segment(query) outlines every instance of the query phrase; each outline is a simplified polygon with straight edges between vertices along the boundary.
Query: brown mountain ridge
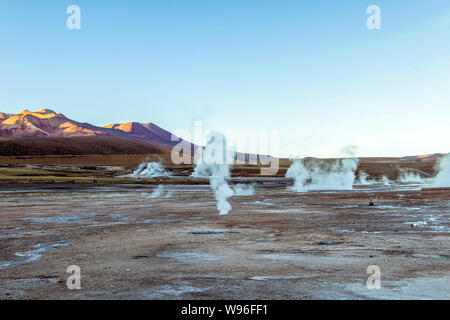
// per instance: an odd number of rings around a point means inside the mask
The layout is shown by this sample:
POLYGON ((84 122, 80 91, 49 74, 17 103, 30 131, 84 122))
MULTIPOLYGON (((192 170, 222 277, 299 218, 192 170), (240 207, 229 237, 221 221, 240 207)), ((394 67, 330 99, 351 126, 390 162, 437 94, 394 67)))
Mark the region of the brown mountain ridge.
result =
POLYGON ((57 113, 49 109, 43 109, 36 111, 25 110, 17 114, 9 114, 0 112, 0 156, 47 155, 72 154, 132 154, 155 153, 165 153, 180 141, 171 141, 172 134, 152 123, 143 123, 133 122, 118 124, 111 124, 104 127, 100 127, 71 120, 61 113, 57 113))

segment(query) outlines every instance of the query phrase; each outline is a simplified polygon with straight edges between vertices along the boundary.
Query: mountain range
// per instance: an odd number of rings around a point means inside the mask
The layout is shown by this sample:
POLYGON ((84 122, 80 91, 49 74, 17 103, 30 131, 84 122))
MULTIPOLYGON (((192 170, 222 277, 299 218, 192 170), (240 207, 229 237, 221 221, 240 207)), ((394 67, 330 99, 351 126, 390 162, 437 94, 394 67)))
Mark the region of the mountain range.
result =
MULTIPOLYGON (((111 124, 101 127, 72 120, 61 114, 48 109, 42 109, 37 111, 25 110, 16 114, 9 114, 0 112, 0 156, 72 155, 97 154, 156 154, 166 157, 170 157, 170 150, 183 139, 172 141, 170 132, 152 123, 146 123, 132 122, 111 124)), ((409 156, 398 159, 405 161, 435 161, 443 156, 443 154, 431 154, 420 156, 409 156)), ((189 142, 184 141, 190 145, 191 155, 197 146, 189 142)))
MULTIPOLYGON (((0 155, 23 155, 76 154, 93 154, 97 152, 103 154, 149 153, 158 150, 162 153, 166 150, 171 150, 174 145, 178 144, 181 140, 171 141, 172 134, 153 123, 143 123, 133 122, 112 124, 101 127, 72 120, 61 114, 48 109, 43 109, 36 111, 25 110, 16 114, 9 114, 0 112, 0 146, 0 155)), ((192 151, 194 145, 190 144, 192 151)))

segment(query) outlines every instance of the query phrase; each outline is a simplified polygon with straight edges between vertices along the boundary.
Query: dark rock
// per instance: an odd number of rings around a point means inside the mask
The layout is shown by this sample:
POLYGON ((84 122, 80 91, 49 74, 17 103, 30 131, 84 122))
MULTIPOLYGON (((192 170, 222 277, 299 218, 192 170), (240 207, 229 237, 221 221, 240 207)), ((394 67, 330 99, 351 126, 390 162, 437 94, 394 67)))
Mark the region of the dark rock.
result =
POLYGON ((199 231, 196 231, 188 232, 188 234, 204 235, 205 234, 223 234, 230 233, 230 231, 224 230, 203 230, 199 231))
POLYGON ((319 242, 314 243, 317 245, 336 245, 341 243, 342 242, 330 241, 321 241, 319 242))

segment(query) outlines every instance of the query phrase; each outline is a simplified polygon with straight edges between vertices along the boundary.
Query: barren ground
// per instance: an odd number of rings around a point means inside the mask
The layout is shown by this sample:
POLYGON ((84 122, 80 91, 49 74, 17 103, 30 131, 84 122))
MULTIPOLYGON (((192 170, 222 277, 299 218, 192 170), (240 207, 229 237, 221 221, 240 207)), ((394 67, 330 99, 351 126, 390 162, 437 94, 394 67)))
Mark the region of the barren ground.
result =
POLYGON ((257 183, 255 196, 235 196, 230 199, 233 208, 227 216, 219 216, 213 194, 207 185, 165 185, 165 192, 158 198, 151 198, 154 185, 84 186, 80 185, 0 186, 0 299, 300 299, 405 299, 450 299, 450 190, 413 188, 361 187, 352 191, 295 193, 286 188, 286 180, 280 177, 247 181, 257 183), (81 269, 81 290, 68 290, 66 267, 77 264, 81 269), (368 265, 378 265, 381 270, 381 290, 366 288, 368 265), (370 200, 376 206, 368 206, 370 200))

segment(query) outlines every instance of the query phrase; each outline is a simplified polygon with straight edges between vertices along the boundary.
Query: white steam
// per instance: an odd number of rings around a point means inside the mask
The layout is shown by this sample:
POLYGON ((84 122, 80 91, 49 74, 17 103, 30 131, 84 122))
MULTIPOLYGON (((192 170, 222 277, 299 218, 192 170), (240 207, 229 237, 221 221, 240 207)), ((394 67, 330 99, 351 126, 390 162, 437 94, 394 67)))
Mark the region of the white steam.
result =
POLYGON ((192 177, 208 177, 211 188, 214 192, 217 203, 217 208, 220 215, 226 215, 232 208, 228 200, 234 193, 232 189, 231 189, 225 179, 230 178, 230 165, 227 161, 226 141, 224 135, 218 133, 214 133, 204 149, 197 150, 199 155, 196 161, 196 166, 192 175, 192 177))
POLYGON ((388 177, 383 175, 381 180, 384 185, 386 186, 390 186, 391 184, 388 178, 388 177))
POLYGON ((358 178, 356 182, 357 183, 361 185, 367 185, 372 184, 375 182, 368 179, 368 174, 363 171, 359 171, 358 178))
POLYGON ((170 198, 172 195, 172 194, 169 190, 165 190, 163 185, 159 185, 153 190, 152 194, 148 197, 153 198, 162 198, 162 197, 166 198, 170 198), (165 192, 165 196, 164 194, 165 192))
POLYGON ((448 154, 442 158, 439 162, 437 166, 438 170, 439 170, 438 173, 435 178, 433 185, 436 187, 450 187, 450 154, 448 154))
POLYGON ((304 159, 299 159, 295 160, 286 173, 286 178, 294 179, 294 184, 292 189, 298 192, 304 192, 312 190, 352 190, 355 179, 355 174, 359 161, 355 158, 348 158, 344 159, 339 159, 333 162, 331 162, 324 160, 314 160, 307 164, 305 164, 304 159))
POLYGON ((197 152, 198 157, 196 160, 196 167, 194 168, 194 172, 190 175, 191 177, 206 178, 210 177, 212 175, 212 171, 210 165, 207 165, 204 161, 203 156, 203 152, 204 152, 202 147, 198 147, 197 152))
POLYGON ((218 164, 220 165, 214 164, 216 165, 212 165, 212 174, 210 177, 210 183, 211 187, 215 194, 215 197, 217 201, 217 207, 220 215, 226 215, 232 208, 230 204, 227 199, 233 196, 233 191, 228 185, 225 179, 229 177, 229 169, 228 165, 222 164, 218 164))
POLYGON ((391 182, 389 180, 387 176, 383 175, 380 180, 374 179, 369 179, 369 175, 365 172, 361 170, 360 170, 358 174, 358 178, 356 179, 355 184, 363 186, 374 185, 379 185, 379 184, 387 186, 391 186, 391 182))
POLYGON ((306 163, 304 159, 296 159, 289 168, 286 173, 286 178, 290 178, 294 180, 292 190, 299 192, 306 192, 312 190, 352 190, 356 177, 355 173, 360 160, 356 158, 358 147, 352 145, 344 148, 340 151, 339 156, 344 158, 333 161, 320 159, 312 159, 306 163))
POLYGON ((147 177, 151 178, 161 176, 167 176, 168 174, 164 169, 164 168, 160 163, 156 162, 142 162, 138 167, 133 173, 132 176, 137 177, 147 177))
POLYGON ((235 184, 237 185, 233 186, 234 195, 239 196, 250 196, 255 194, 255 189, 252 185, 240 184, 235 184))
POLYGON ((398 182, 406 184, 423 184, 425 183, 420 174, 416 170, 408 168, 400 168, 398 169, 400 173, 398 178, 398 182))

